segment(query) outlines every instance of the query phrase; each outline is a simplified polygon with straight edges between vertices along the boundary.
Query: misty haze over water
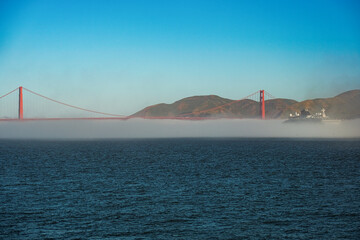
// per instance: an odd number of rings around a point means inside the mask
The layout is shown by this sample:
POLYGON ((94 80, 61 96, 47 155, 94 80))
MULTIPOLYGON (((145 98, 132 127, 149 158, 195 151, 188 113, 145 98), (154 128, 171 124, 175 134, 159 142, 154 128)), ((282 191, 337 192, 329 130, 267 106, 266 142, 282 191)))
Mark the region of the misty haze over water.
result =
POLYGON ((171 120, 154 120, 132 119, 127 121, 109 120, 98 121, 94 120, 88 121, 84 120, 76 121, 71 120, 57 121, 0 122, 0 138, 6 139, 19 138, 49 139, 100 138, 166 138, 189 137, 257 137, 322 138, 356 138, 360 137, 360 119, 343 121, 339 123, 303 124, 283 124, 283 120, 215 120, 193 121, 171 120))

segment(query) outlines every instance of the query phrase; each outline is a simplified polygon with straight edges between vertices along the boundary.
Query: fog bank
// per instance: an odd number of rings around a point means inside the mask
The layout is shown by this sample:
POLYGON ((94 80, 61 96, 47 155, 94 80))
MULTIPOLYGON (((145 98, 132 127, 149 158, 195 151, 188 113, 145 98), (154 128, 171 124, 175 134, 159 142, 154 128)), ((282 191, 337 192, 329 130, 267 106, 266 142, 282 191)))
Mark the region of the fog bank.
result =
POLYGON ((360 119, 343 121, 339 123, 313 124, 307 123, 300 124, 296 123, 290 124, 283 124, 283 120, 214 120, 198 121, 164 120, 154 120, 132 119, 127 121, 111 120, 107 120, 49 121, 7 122, 0 122, 0 138, 5 139, 37 139, 98 138, 165 138, 188 137, 285 137, 308 138, 355 138, 360 137, 360 119))

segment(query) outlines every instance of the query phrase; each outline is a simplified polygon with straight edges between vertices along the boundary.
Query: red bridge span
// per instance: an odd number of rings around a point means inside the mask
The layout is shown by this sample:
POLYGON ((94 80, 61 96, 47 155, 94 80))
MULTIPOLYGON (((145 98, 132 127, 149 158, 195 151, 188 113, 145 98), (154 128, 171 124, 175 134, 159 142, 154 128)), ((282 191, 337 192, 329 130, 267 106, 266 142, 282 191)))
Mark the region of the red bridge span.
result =
POLYGON ((73 120, 126 120, 134 118, 149 119, 163 119, 186 120, 197 120, 218 119, 221 117, 195 117, 191 115, 200 114, 226 107, 243 100, 250 99, 259 102, 259 118, 265 120, 265 100, 275 98, 269 93, 264 90, 257 91, 243 98, 218 106, 200 111, 185 113, 172 117, 142 117, 122 115, 97 111, 84 108, 69 104, 48 97, 21 86, 1 96, 0 97, 0 121, 40 121, 73 120))

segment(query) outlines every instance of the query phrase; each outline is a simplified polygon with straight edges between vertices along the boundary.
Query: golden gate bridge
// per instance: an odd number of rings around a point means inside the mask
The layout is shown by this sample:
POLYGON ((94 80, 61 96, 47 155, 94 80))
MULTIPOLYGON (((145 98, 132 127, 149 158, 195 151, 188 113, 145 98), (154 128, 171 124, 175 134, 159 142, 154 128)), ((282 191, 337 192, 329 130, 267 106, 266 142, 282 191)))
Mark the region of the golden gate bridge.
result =
POLYGON ((215 111, 232 105, 243 100, 248 99, 259 102, 259 118, 265 120, 265 100, 276 98, 264 90, 260 90, 240 99, 218 106, 198 111, 180 114, 176 116, 168 117, 145 117, 131 116, 102 112, 88 109, 65 103, 48 97, 21 86, 1 96, 0 97, 0 121, 33 121, 56 120, 126 120, 134 118, 151 119, 166 119, 189 120, 196 120, 217 119, 220 117, 208 117, 190 116, 196 114, 200 114, 200 115, 209 111, 215 111), (52 104, 39 104, 39 99, 44 100, 52 104), (78 112, 67 112, 63 109, 70 109, 78 112), (23 97, 26 93, 27 98, 23 97), (32 97, 36 97, 37 99, 32 99, 32 97), (63 110, 58 109, 59 107, 63 110))

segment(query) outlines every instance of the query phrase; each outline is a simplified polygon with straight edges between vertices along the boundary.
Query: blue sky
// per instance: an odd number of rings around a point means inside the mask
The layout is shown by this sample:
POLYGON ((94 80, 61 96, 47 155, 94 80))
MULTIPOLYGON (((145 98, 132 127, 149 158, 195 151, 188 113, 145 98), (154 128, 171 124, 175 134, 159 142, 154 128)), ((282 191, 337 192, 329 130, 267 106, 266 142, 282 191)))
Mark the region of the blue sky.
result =
POLYGON ((148 105, 163 102, 170 103, 186 96, 214 94, 233 99, 238 99, 263 88, 277 97, 300 100, 318 97, 329 97, 346 90, 360 88, 360 1, 337 1, 202 1, 139 1, 135 0, 123 1, 12 1, 0 0, 0 95, 21 85, 50 97, 84 107, 124 114, 130 114, 148 105))

